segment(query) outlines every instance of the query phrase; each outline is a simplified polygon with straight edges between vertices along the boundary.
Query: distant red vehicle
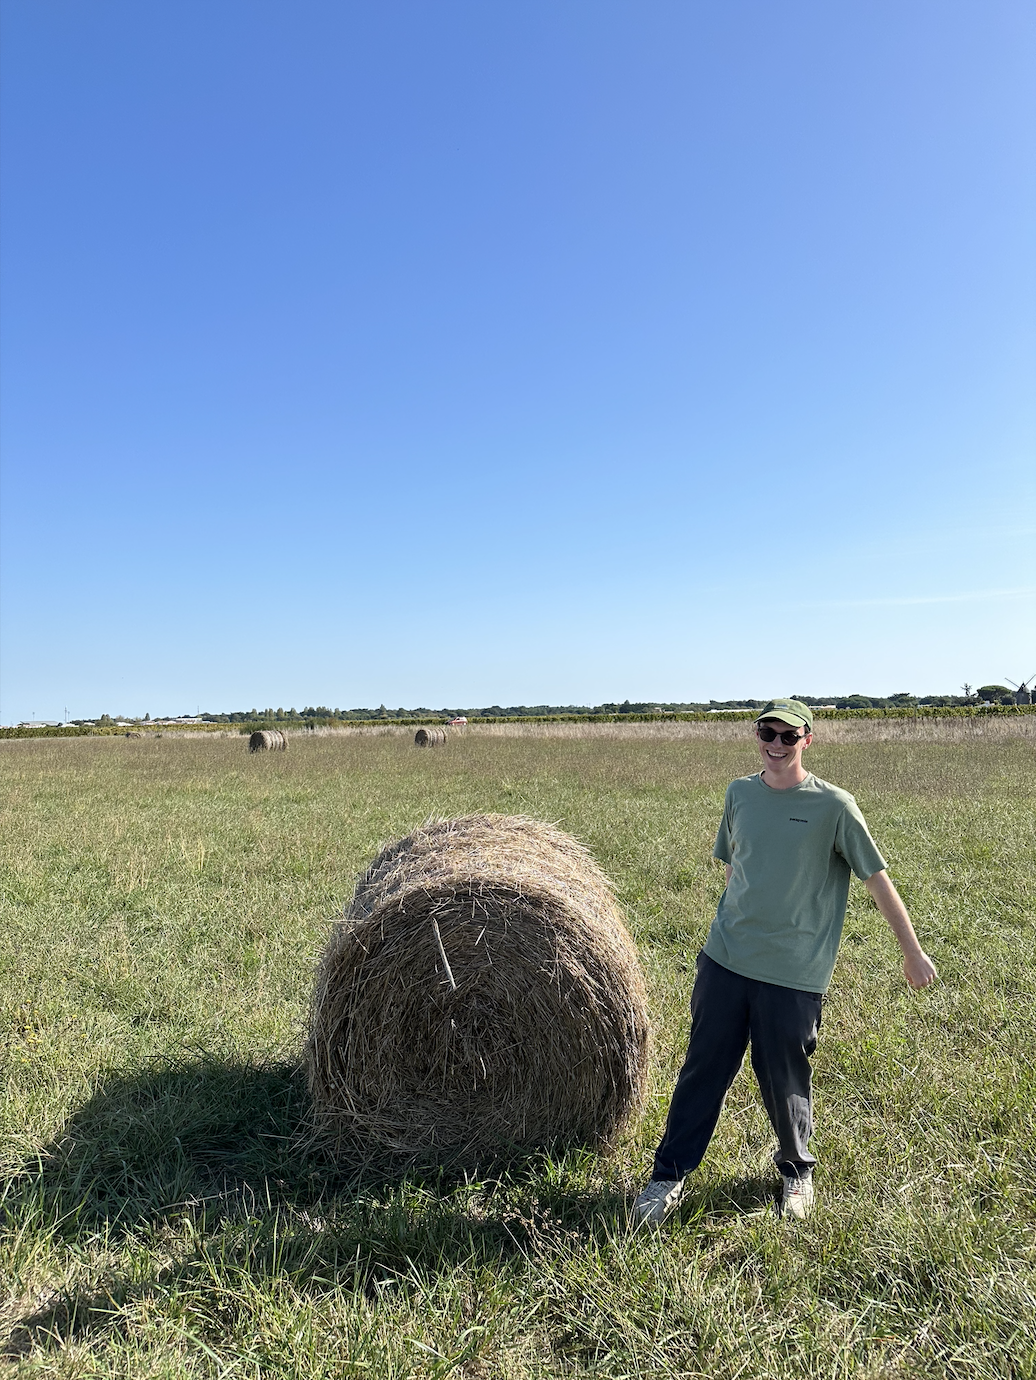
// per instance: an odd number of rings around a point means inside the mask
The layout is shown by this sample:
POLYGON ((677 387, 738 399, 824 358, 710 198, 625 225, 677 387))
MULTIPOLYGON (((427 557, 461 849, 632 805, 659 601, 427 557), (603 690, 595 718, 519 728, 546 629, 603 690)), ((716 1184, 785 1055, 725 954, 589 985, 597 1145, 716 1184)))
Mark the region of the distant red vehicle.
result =
POLYGON ((447 726, 465 726, 468 722, 467 718, 463 716, 459 716, 449 720, 447 726))

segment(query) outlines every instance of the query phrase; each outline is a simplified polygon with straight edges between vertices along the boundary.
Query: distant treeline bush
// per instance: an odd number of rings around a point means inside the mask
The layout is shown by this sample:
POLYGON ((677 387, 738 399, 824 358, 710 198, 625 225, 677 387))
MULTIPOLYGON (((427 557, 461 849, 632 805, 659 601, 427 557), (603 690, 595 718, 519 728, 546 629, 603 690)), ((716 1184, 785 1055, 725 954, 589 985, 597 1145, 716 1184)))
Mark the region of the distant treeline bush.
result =
MULTIPOLYGON (((199 717, 207 723, 231 725, 259 722, 303 726, 308 723, 345 723, 353 721, 403 721, 465 717, 470 721, 499 719, 586 718, 696 714, 719 710, 759 711, 766 703, 762 699, 699 702, 608 702, 596 706, 558 705, 419 708, 362 708, 346 709, 321 706, 296 709, 271 708, 236 711, 224 714, 204 713, 199 717)), ((795 697, 812 706, 833 706, 838 709, 912 709, 914 705, 929 707, 977 707, 977 701, 995 697, 984 695, 985 690, 996 691, 996 701, 1014 699, 1006 687, 984 687, 974 696, 930 695, 917 698, 904 691, 888 697, 853 695, 847 696, 813 696, 800 694, 795 697)))
MULTIPOLYGON (((678 711, 658 709, 643 711, 622 706, 618 712, 578 709, 574 712, 514 713, 494 707, 487 713, 468 711, 465 716, 470 724, 488 724, 512 721, 531 723, 566 722, 579 723, 707 722, 750 721, 762 706, 762 701, 718 715, 707 710, 678 711)), ((456 717, 453 711, 398 711, 361 719, 358 711, 337 717, 332 709, 327 717, 297 714, 297 723, 275 717, 239 718, 209 716, 204 722, 175 726, 172 732, 201 733, 224 730, 231 725, 241 734, 274 727, 321 728, 347 727, 363 721, 373 726, 415 727, 432 719, 440 723, 444 717, 456 717)), ((816 711, 816 719, 942 718, 1036 713, 1036 705, 955 703, 945 704, 915 701, 908 705, 891 703, 883 707, 824 709, 816 711)), ((83 724, 79 726, 33 726, 0 728, 0 739, 87 736, 125 736, 127 730, 121 726, 83 724)), ((147 723, 137 721, 134 731, 169 733, 170 725, 157 726, 152 730, 147 723)))

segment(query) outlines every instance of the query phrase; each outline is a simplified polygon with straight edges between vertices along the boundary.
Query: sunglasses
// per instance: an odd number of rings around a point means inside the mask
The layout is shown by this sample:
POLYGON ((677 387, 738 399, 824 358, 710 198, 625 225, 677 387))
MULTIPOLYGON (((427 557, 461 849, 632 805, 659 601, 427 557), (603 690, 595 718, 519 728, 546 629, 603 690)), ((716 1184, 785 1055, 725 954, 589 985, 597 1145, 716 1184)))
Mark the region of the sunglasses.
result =
POLYGON ((779 737, 783 745, 790 747, 809 734, 792 731, 778 731, 766 726, 758 725, 757 730, 758 735, 764 743, 771 743, 779 737))

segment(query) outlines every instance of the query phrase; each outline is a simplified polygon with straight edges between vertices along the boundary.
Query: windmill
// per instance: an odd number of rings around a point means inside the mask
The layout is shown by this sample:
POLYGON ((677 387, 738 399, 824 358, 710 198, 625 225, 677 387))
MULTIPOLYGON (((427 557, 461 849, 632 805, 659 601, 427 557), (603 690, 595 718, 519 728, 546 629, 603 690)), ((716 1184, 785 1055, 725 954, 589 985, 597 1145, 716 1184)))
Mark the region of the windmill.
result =
POLYGON ((1033 703, 1033 695, 1028 686, 1028 682, 1036 682, 1036 674, 1029 677, 1027 681, 1017 684, 1005 677, 1009 685, 1015 686, 1015 692, 1014 696, 1016 705, 1027 705, 1033 703))

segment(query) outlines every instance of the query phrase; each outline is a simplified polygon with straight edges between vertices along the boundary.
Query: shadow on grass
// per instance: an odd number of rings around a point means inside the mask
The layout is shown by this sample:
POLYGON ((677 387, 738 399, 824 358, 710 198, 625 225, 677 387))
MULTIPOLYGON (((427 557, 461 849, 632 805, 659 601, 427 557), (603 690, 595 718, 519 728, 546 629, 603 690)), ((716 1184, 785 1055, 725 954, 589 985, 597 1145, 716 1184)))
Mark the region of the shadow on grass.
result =
POLYGON ((731 1218, 760 1217, 773 1214, 779 1195, 773 1175, 758 1175, 750 1178, 702 1179, 690 1179, 679 1209, 677 1220, 685 1227, 712 1226, 731 1218))
POLYGON ((18 1186, 21 1199, 35 1198, 39 1208, 65 1238, 101 1228, 111 1237, 212 1205, 214 1211, 234 1212, 262 1197, 267 1206, 318 1198, 336 1168, 328 1158, 310 1155, 300 1137, 307 1105, 303 1080, 291 1065, 226 1063, 203 1055, 177 1061, 156 1061, 143 1071, 111 1075, 37 1159, 24 1165, 18 1186))
POLYGON ((533 1152, 478 1167, 402 1162, 371 1155, 333 1153, 306 1134, 308 1098, 300 1070, 285 1064, 245 1065, 200 1057, 111 1077, 68 1123, 60 1137, 10 1181, 0 1210, 8 1226, 75 1244, 89 1242, 113 1254, 126 1246, 137 1265, 120 1277, 116 1270, 98 1288, 56 1296, 18 1320, 0 1360, 116 1329, 120 1313, 148 1297, 205 1296, 207 1312, 221 1289, 232 1300, 237 1286, 265 1278, 289 1279, 295 1290, 343 1288, 378 1297, 384 1288, 428 1283, 459 1265, 500 1270, 550 1235, 588 1243, 614 1235, 623 1210, 622 1196, 581 1187, 587 1152, 533 1152), (141 1250, 174 1262, 141 1279, 141 1250))

